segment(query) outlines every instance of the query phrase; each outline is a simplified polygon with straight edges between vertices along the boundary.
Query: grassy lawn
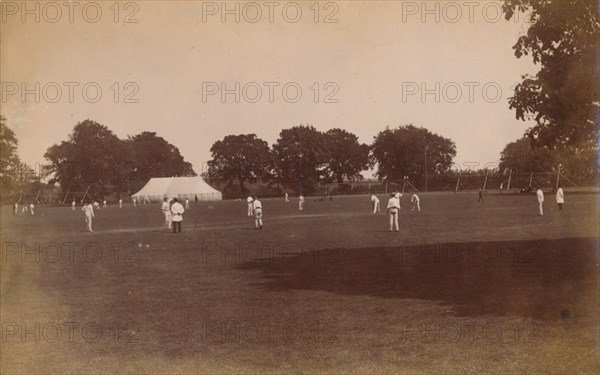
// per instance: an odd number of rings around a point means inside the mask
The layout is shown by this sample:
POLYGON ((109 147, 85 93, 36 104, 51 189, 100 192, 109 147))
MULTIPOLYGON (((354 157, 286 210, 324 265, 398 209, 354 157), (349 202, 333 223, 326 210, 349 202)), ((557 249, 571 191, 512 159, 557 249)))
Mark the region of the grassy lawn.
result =
MULTIPOLYGON (((399 232, 388 232, 387 215, 371 215, 369 196, 336 197, 333 201, 318 202, 309 197, 301 213, 295 200, 287 204, 281 199, 263 199, 264 230, 254 230, 243 201, 200 202, 185 213, 182 234, 173 234, 162 227, 160 205, 112 206, 95 212, 94 232, 87 234, 81 209, 38 207, 35 216, 13 215, 9 207, 2 209, 1 317, 2 335, 0 364, 2 374, 24 373, 150 373, 157 374, 234 373, 316 373, 481 374, 598 373, 599 302, 598 291, 599 208, 597 194, 567 194, 565 209, 559 213, 552 195, 546 194, 545 217, 538 216, 535 195, 490 195, 477 204, 477 193, 434 193, 421 195, 421 212, 410 212, 409 195, 403 197, 399 232)), ((388 199, 381 195, 383 208, 388 199)))

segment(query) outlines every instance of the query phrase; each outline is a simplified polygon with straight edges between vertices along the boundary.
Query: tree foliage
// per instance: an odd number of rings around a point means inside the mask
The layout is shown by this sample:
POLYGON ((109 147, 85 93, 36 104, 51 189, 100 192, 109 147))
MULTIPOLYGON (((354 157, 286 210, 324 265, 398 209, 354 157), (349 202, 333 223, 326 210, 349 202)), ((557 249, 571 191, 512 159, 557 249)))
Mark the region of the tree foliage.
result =
POLYGON ((255 182, 259 179, 265 178, 268 174, 268 168, 270 157, 270 150, 267 142, 259 138, 254 134, 243 134, 239 135, 228 135, 222 140, 215 142, 211 148, 212 159, 208 162, 209 168, 209 176, 212 181, 233 184, 236 180, 240 185, 240 191, 243 193, 245 189, 244 184, 246 181, 255 182))
POLYGON ((360 172, 368 168, 369 160, 369 146, 359 143, 356 135, 339 128, 329 129, 324 135, 327 154, 325 162, 327 174, 330 178, 338 183, 342 183, 345 179, 349 180, 361 177, 360 172))
POLYGON ((121 176, 119 172, 121 166, 126 160, 127 151, 120 139, 110 130, 105 126, 90 120, 85 120, 74 127, 72 132, 67 140, 49 147, 44 156, 50 163, 50 171, 53 175, 50 183, 59 183, 63 191, 85 191, 90 186, 90 193, 94 196, 103 196, 119 185, 121 176))
POLYGON ((549 172, 556 168, 557 164, 556 158, 552 151, 547 148, 543 147, 532 148, 529 139, 525 137, 513 142, 507 144, 501 153, 499 169, 502 173, 508 169, 511 169, 515 172, 521 172, 525 173, 534 172, 549 172))
POLYGON ((301 125, 287 129, 283 129, 280 133, 279 137, 272 149, 271 165, 273 178, 278 183, 284 186, 304 194, 312 194, 316 189, 317 185, 326 174, 325 168, 327 156, 327 147, 323 133, 319 132, 313 126, 301 125))
POLYGON ((520 36, 514 48, 516 58, 520 58, 524 55, 531 55, 534 63, 542 66, 536 76, 525 75, 521 83, 516 86, 514 96, 509 100, 510 108, 516 110, 516 118, 524 120, 527 115, 535 115, 536 125, 527 130, 526 135, 531 139, 534 146, 560 147, 564 148, 571 147, 575 150, 591 147, 597 153, 597 141, 599 132, 598 111, 600 102, 598 69, 600 40, 600 22, 598 14, 598 0, 562 0, 558 1, 538 0, 505 0, 503 7, 506 19, 510 20, 518 12, 529 12, 529 29, 525 35, 520 36))
POLYGON ((0 115, 0 189, 2 202, 12 198, 18 187, 18 177, 22 164, 17 153, 18 141, 13 131, 7 126, 5 117, 0 115))
POLYGON ((456 154, 455 144, 449 139, 433 133, 424 128, 414 126, 410 124, 393 129, 387 129, 378 133, 375 138, 371 148, 373 161, 378 167, 377 175, 379 179, 399 180, 406 176, 412 179, 416 179, 424 176, 425 164, 427 164, 427 173, 447 171, 451 166, 453 158, 456 154))
POLYGON ((129 166, 135 171, 127 177, 128 182, 132 182, 140 188, 148 182, 151 178, 156 177, 191 176, 195 176, 195 173, 190 163, 185 161, 178 148, 168 142, 154 132, 149 132, 145 131, 137 135, 131 136, 125 141, 125 145, 128 151, 129 166))
POLYGON ((118 196, 125 190, 132 192, 146 183, 151 177, 184 176, 195 175, 190 163, 185 162, 178 149, 154 133, 145 132, 122 141, 107 127, 90 120, 86 120, 77 124, 67 140, 49 147, 44 156, 50 163, 51 183, 59 183, 63 191, 85 191, 89 187, 91 196, 100 197, 114 193, 118 196))

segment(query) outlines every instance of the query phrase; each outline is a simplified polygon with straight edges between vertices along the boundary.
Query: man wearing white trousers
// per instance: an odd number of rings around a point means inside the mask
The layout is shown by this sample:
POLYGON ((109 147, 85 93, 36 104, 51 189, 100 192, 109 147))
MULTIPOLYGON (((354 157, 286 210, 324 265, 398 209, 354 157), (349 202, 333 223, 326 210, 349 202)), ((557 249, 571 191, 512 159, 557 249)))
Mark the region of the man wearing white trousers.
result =
POLYGON ((301 194, 300 193, 299 200, 299 211, 303 211, 304 201, 305 200, 303 195, 301 194))
POLYGON ((95 216, 93 206, 90 201, 86 203, 85 202, 82 208, 82 212, 83 210, 85 215, 85 220, 88 232, 93 232, 92 227, 92 221, 95 216))
POLYGON ((543 216, 543 211, 544 195, 543 191, 539 188, 538 188, 536 193, 539 206, 539 215, 542 216, 543 216))
POLYGON ((393 231, 395 226, 395 231, 399 231, 399 225, 398 220, 400 209, 400 203, 399 199, 401 195, 400 193, 395 193, 397 194, 392 194, 388 201, 387 208, 388 213, 389 217, 389 223, 390 227, 389 231, 393 231))
POLYGON ((262 209, 262 204, 259 199, 259 197, 255 195, 252 203, 254 212, 255 222, 255 229, 262 229, 263 224, 262 219, 262 214, 263 216, 262 209))
POLYGON ((373 215, 380 213, 380 201, 378 197, 374 194, 371 194, 371 200, 373 211, 373 215))
POLYGON ((253 199, 251 195, 250 194, 247 198, 247 216, 251 217, 254 215, 253 210, 253 199))
POLYGON ((164 217, 164 226, 170 229, 172 228, 171 213, 171 209, 169 201, 167 197, 166 196, 163 200, 161 207, 164 217))
POLYGON ((410 211, 415 211, 415 207, 419 213, 420 211, 420 199, 416 193, 413 193, 411 197, 411 201, 413 204, 412 210, 410 211))

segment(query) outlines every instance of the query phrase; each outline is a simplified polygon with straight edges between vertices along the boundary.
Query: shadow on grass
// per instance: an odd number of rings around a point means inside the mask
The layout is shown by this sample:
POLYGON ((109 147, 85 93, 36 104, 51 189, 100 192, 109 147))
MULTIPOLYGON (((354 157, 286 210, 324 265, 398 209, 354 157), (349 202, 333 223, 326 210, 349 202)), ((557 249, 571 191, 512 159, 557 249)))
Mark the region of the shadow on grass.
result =
POLYGON ((260 270, 265 281, 253 284, 261 290, 283 292, 297 290, 322 291, 347 296, 361 295, 378 297, 436 301, 442 305, 451 306, 456 315, 465 316, 493 315, 497 316, 512 315, 528 318, 551 320, 559 319, 566 309, 571 316, 589 316, 597 312, 598 301, 595 292, 598 282, 597 268, 599 243, 597 238, 571 238, 555 240, 455 243, 387 248, 334 249, 291 256, 273 256, 265 260, 243 263, 237 267, 244 270, 260 270))

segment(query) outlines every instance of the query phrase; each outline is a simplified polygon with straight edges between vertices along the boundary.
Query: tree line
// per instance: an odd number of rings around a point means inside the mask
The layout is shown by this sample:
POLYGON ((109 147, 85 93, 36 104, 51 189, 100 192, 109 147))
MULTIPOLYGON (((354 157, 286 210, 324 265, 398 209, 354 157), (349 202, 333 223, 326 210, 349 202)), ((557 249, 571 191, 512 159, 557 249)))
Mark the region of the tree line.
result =
POLYGON ((18 143, 13 131, 5 125, 5 117, 0 117, 0 139, 2 143, 2 167, 1 176, 3 201, 19 199, 21 195, 29 199, 42 189, 57 186, 61 194, 86 192, 96 199, 111 196, 120 198, 122 194, 128 195, 136 191, 148 182, 151 177, 189 176, 196 175, 190 163, 185 161, 177 148, 153 132, 144 132, 121 140, 107 127, 91 120, 86 120, 75 125, 68 139, 49 147, 44 154, 47 163, 33 167, 21 162, 16 152, 18 143))
POLYGON ((214 143, 211 149, 212 158, 208 163, 208 176, 209 181, 230 186, 237 185, 241 195, 246 192, 245 182, 253 183, 260 181, 299 193, 313 194, 319 184, 341 183, 345 181, 363 179, 361 172, 371 167, 377 166, 377 176, 380 180, 401 179, 405 177, 414 178, 424 175, 426 163, 428 173, 447 171, 451 166, 456 150, 454 142, 424 128, 411 125, 405 125, 379 132, 371 145, 361 144, 356 135, 343 129, 336 128, 322 132, 309 125, 300 125, 280 131, 278 140, 270 148, 267 142, 252 134, 229 135, 214 143))

